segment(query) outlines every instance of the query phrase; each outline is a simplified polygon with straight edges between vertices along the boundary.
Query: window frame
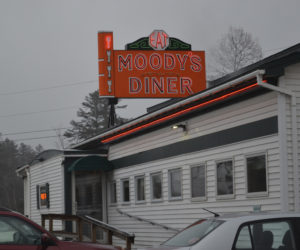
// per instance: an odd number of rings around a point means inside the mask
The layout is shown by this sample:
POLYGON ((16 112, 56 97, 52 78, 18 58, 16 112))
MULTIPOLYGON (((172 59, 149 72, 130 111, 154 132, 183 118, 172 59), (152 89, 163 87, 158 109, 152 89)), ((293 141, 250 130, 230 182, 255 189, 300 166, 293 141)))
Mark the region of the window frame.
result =
POLYGON ((207 198, 207 167, 206 163, 198 163, 200 164, 195 164, 190 166, 190 196, 192 201, 205 201, 207 198), (192 169, 198 167, 204 167, 204 196, 199 196, 193 197, 192 173, 192 169))
POLYGON ((245 183, 246 197, 253 197, 268 196, 269 192, 268 183, 268 155, 266 151, 260 151, 262 152, 251 153, 253 154, 248 154, 244 156, 245 168, 245 183), (253 157, 260 156, 264 155, 265 157, 265 163, 266 181, 266 191, 253 192, 249 192, 248 189, 248 170, 247 159, 253 157))
POLYGON ((169 169, 168 172, 168 195, 169 201, 171 201, 182 200, 183 198, 182 177, 182 169, 180 168, 175 168, 173 169, 169 169), (180 196, 173 197, 171 196, 172 192, 171 176, 171 172, 176 172, 174 171, 179 171, 180 173, 180 196))
POLYGON ((215 161, 215 190, 216 198, 217 200, 230 199, 234 199, 235 197, 235 173, 234 169, 235 163, 234 164, 234 159, 233 157, 231 158, 226 158, 219 160, 215 161), (232 194, 218 194, 218 164, 223 162, 227 162, 230 161, 232 162, 232 194))
POLYGON ((48 183, 45 183, 37 185, 37 198, 38 196, 37 203, 37 207, 39 210, 44 209, 49 209, 50 207, 50 184, 48 183), (43 187, 45 190, 46 195, 46 199, 45 200, 46 204, 42 204, 41 193, 42 193, 41 190, 43 187))
POLYGON ((122 204, 127 205, 125 204, 130 204, 131 200, 130 197, 131 199, 130 190, 130 178, 125 178, 121 179, 121 200, 122 204), (124 198, 124 184, 127 180, 128 182, 128 187, 129 201, 125 201, 124 198))
POLYGON ((150 188, 151 202, 162 202, 163 200, 163 173, 161 172, 153 172, 155 173, 150 173, 150 188), (153 188, 153 181, 152 177, 158 175, 160 175, 161 179, 161 198, 157 199, 154 198, 153 193, 154 195, 153 188))
POLYGON ((136 204, 142 204, 146 203, 146 182, 145 184, 146 180, 145 175, 137 175, 139 176, 135 176, 135 200, 136 204), (144 200, 138 200, 138 191, 139 193, 138 186, 138 180, 139 180, 142 179, 144 180, 144 200))

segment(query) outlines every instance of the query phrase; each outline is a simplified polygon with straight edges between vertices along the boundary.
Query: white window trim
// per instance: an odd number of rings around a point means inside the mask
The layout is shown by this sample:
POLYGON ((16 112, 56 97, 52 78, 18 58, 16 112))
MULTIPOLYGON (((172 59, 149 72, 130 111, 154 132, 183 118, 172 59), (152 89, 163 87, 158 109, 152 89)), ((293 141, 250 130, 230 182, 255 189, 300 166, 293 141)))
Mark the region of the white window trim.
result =
POLYGON ((168 172, 168 195, 169 201, 175 201, 182 200, 183 198, 182 178, 182 169, 180 168, 176 168, 174 169, 169 169, 168 172), (180 186, 181 191, 181 195, 177 197, 172 197, 171 194, 171 182, 170 173, 174 171, 178 171, 179 170, 180 172, 180 176, 181 188, 180 186))
POLYGON ((249 198, 262 197, 266 197, 269 195, 268 174, 268 155, 266 151, 261 151, 254 153, 245 155, 244 157, 245 175, 245 187, 246 197, 249 198), (248 192, 248 179, 247 162, 247 158, 258 156, 263 156, 261 155, 265 155, 266 176, 266 191, 258 192, 248 192))
POLYGON ((162 172, 153 172, 155 173, 150 173, 150 189, 151 201, 152 203, 161 202, 163 201, 163 174, 162 172), (161 196, 162 198, 158 199, 154 199, 153 196, 153 187, 152 176, 154 176, 155 175, 160 175, 161 177, 161 196))
POLYGON ((144 204, 146 203, 146 185, 145 181, 146 181, 145 175, 138 175, 140 176, 135 176, 134 181, 135 179, 135 203, 138 204, 144 204), (140 179, 144 179, 144 197, 145 199, 143 200, 138 200, 138 188, 137 181, 140 179))
POLYGON ((234 199, 235 197, 235 167, 234 158, 223 158, 225 159, 215 161, 215 191, 216 199, 219 200, 234 199), (217 167, 218 163, 222 162, 226 162, 227 161, 232 161, 232 170, 233 188, 233 194, 218 195, 218 188, 217 171, 217 167))
POLYGON ((113 180, 109 182, 109 201, 111 206, 113 206, 117 204, 118 203, 117 194, 117 181, 115 180, 113 180), (116 194, 116 198, 115 196, 116 202, 112 202, 112 187, 115 183, 116 194))
POLYGON ((120 187, 121 195, 121 202, 123 205, 127 205, 130 204, 131 200, 130 189, 130 178, 123 178, 125 179, 121 179, 121 189, 120 187), (124 201, 124 182, 127 181, 129 182, 129 201, 124 201))
POLYGON ((193 202, 202 201, 206 201, 207 199, 207 167, 206 163, 198 163, 200 164, 195 164, 190 166, 190 193, 191 201, 193 202), (204 179, 205 192, 204 196, 194 197, 192 197, 192 168, 196 167, 200 167, 198 166, 204 166, 204 175, 205 181, 204 179))

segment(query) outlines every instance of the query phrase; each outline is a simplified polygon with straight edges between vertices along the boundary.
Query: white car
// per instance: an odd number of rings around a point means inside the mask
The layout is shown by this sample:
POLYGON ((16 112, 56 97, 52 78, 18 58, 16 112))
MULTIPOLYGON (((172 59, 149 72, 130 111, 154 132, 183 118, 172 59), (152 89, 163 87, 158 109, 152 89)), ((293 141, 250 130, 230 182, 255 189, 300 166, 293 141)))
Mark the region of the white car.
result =
POLYGON ((216 214, 215 218, 206 219, 202 219, 192 224, 165 242, 159 248, 151 248, 158 250, 178 249, 183 250, 300 250, 300 213, 274 213, 255 212, 251 213, 219 216, 216 214))

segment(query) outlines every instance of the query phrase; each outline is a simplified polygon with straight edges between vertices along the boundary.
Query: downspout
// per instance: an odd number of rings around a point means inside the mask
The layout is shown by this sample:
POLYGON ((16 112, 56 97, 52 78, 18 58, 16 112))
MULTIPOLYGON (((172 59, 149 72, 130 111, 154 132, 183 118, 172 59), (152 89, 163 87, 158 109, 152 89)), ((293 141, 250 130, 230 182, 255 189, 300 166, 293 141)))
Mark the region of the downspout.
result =
POLYGON ((28 215, 29 218, 31 218, 31 180, 30 171, 28 167, 26 167, 25 170, 27 178, 28 178, 27 181, 27 197, 24 198, 27 198, 27 203, 26 203, 28 215))
POLYGON ((294 173, 293 177, 294 193, 295 193, 294 200, 295 206, 294 204, 294 209, 297 213, 299 210, 299 179, 298 158, 297 137, 297 123, 296 102, 296 97, 294 93, 292 91, 278 87, 268 83, 262 81, 262 78, 263 74, 257 74, 257 81, 259 86, 269 89, 288 96, 291 98, 291 120, 292 132, 292 136, 293 168, 294 173))

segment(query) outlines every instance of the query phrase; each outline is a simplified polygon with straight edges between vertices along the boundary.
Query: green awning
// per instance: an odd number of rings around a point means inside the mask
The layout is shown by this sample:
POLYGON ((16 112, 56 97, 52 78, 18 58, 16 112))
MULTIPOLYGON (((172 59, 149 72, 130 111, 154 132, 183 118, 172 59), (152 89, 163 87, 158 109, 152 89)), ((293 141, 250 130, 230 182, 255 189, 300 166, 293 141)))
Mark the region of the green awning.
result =
POLYGON ((112 163, 108 161, 106 157, 105 157, 93 155, 92 156, 88 156, 78 159, 71 164, 68 168, 68 170, 69 172, 74 171, 93 171, 98 170, 105 171, 109 171, 113 169, 113 167, 112 163))

